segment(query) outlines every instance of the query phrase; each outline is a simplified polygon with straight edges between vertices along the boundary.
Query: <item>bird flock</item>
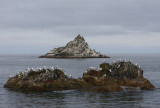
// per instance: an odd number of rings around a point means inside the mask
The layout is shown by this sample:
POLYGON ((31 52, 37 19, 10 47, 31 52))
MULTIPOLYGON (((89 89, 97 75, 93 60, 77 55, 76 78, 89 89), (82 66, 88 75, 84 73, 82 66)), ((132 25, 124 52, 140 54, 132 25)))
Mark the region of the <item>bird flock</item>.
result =
MULTIPOLYGON (((67 75, 66 71, 65 73, 64 71, 61 67, 60 69, 59 66, 48 68, 45 65, 44 67, 33 69, 35 68, 27 68, 25 71, 17 72, 16 77, 18 77, 24 80, 29 78, 29 76, 33 74, 37 74, 38 75, 35 79, 35 81, 41 81, 45 79, 45 81, 47 81, 51 79, 56 79, 60 77, 65 77, 72 78, 72 77, 71 73, 70 75, 67 75), (61 75, 60 73, 61 71, 61 75)), ((131 64, 131 60, 127 61, 126 59, 122 60, 121 58, 116 60, 115 60, 111 63, 116 64, 117 64, 116 67, 117 69, 121 67, 121 64, 118 63, 123 62, 130 62, 131 64)), ((88 71, 95 70, 93 71, 98 71, 98 72, 102 70, 102 68, 90 67, 82 74, 86 74, 88 71)), ((140 68, 140 64, 139 66, 138 63, 135 63, 135 66, 139 68, 140 68)), ((111 73, 113 72, 112 69, 109 69, 110 74, 111 73)), ((103 63, 106 63, 106 60, 103 60, 103 63)), ((9 77, 10 78, 12 78, 11 74, 9 77)))
POLYGON ((28 80, 30 77, 31 76, 37 75, 36 76, 34 79, 35 83, 37 81, 46 81, 44 82, 51 80, 57 80, 59 78, 72 78, 72 77, 71 73, 70 75, 67 75, 67 73, 65 73, 63 69, 58 67, 59 66, 48 68, 45 66, 42 68, 36 68, 38 69, 31 68, 27 68, 25 71, 17 72, 15 76, 16 77, 12 77, 10 74, 10 78, 19 78, 23 80, 28 80))

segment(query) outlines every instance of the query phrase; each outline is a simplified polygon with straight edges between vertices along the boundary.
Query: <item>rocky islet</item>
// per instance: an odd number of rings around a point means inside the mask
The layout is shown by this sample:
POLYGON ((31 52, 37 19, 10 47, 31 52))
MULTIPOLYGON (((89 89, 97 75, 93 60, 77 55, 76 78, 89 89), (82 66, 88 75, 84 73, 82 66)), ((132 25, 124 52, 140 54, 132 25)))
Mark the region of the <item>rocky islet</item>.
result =
POLYGON ((18 74, 13 77, 10 77, 4 87, 17 90, 43 92, 48 92, 60 90, 79 90, 83 91, 102 92, 116 92, 126 90, 132 90, 136 88, 143 90, 151 90, 155 88, 147 79, 143 77, 143 70, 137 65, 135 65, 129 61, 120 61, 120 60, 111 64, 107 63, 102 63, 98 69, 97 69, 93 67, 88 68, 83 74, 81 78, 75 79, 70 75, 67 75, 63 70, 58 67, 54 68, 45 68, 47 67, 41 68, 37 68, 36 70, 32 69, 27 69, 23 72, 16 73, 18 74))
POLYGON ((109 58, 109 56, 104 55, 99 52, 95 52, 97 51, 91 49, 88 44, 82 36, 78 35, 74 40, 69 42, 69 43, 66 44, 66 46, 57 48, 55 48, 47 53, 47 54, 40 56, 40 58, 109 58))

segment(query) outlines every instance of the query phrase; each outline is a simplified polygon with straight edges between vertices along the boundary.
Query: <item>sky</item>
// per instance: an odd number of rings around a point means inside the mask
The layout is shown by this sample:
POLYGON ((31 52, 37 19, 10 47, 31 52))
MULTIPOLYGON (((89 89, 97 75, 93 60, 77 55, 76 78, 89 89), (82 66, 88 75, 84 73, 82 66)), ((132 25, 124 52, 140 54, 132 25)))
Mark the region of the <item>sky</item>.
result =
POLYGON ((88 43, 92 49, 96 49, 96 51, 101 52, 106 54, 109 53, 160 53, 160 0, 0 0, 0 54, 45 54, 50 50, 56 47, 65 46, 65 44, 72 40, 79 34, 83 36, 88 43))

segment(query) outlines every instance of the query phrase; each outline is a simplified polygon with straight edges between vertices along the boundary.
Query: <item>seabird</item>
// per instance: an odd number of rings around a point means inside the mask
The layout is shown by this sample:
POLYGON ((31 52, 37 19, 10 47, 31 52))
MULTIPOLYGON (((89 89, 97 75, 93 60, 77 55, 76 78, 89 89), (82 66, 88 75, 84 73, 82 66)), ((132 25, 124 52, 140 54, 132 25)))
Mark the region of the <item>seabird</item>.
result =
POLYGON ((57 69, 60 67, 56 66, 57 69))
POLYGON ((117 68, 121 67, 120 66, 119 64, 117 68))
POLYGON ((70 78, 72 78, 72 75, 70 73, 70 78))
POLYGON ((101 71, 102 69, 103 68, 98 69, 101 71))

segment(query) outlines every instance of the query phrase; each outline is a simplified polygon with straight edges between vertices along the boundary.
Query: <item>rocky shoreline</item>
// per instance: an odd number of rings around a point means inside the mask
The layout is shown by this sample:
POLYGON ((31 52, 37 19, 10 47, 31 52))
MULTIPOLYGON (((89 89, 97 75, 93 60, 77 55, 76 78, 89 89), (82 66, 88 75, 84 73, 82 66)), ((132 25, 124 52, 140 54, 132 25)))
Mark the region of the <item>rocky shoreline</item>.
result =
POLYGON ((107 63, 102 63, 98 69, 97 69, 93 67, 88 68, 83 74, 81 78, 75 79, 70 75, 68 75, 61 69, 57 67, 48 68, 44 67, 44 68, 31 69, 27 69, 23 72, 21 72, 17 73, 14 77, 10 77, 4 87, 16 90, 28 91, 37 92, 50 92, 60 90, 79 90, 83 91, 100 92, 117 92, 125 90, 132 90, 136 88, 137 90, 137 88, 141 90, 151 90, 155 88, 147 79, 143 77, 143 72, 138 65, 135 65, 129 61, 120 61, 120 60, 111 64, 107 63))
POLYGON ((44 55, 43 55, 38 58, 109 58, 109 56, 104 55, 99 52, 96 52, 93 48, 93 50, 90 48, 88 44, 82 36, 78 35, 74 40, 69 42, 69 43, 66 44, 66 46, 57 48, 55 48, 44 55))

